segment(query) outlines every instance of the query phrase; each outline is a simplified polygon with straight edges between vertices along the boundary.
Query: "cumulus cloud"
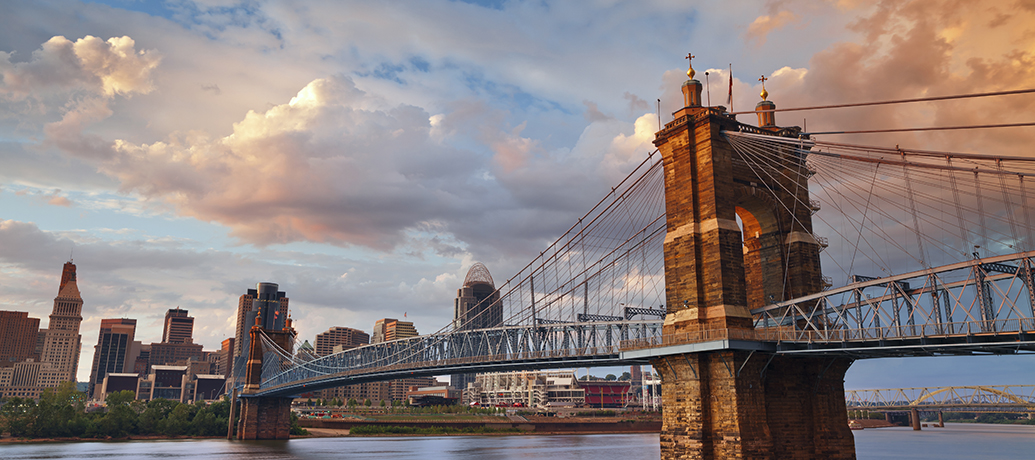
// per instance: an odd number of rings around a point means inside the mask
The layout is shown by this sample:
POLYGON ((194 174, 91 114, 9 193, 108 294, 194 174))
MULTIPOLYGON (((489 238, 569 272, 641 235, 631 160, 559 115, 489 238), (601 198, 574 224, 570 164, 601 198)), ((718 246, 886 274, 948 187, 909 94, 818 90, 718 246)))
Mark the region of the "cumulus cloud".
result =
MULTIPOLYGON (((772 99, 781 107, 818 105, 848 102, 873 101, 1032 88, 1035 81, 1035 13, 1023 10, 1013 11, 1014 20, 997 24, 995 20, 1003 11, 993 6, 952 2, 911 1, 882 3, 862 16, 851 27, 859 35, 857 40, 835 43, 812 57, 806 69, 779 69, 767 85, 772 99)), ((886 106, 861 109, 777 114, 777 124, 801 124, 801 118, 807 118, 811 131, 870 129, 901 127, 959 126, 1030 121, 1026 116, 1035 110, 1035 97, 1025 95, 943 102, 886 106)), ((1029 155, 1030 132, 1022 128, 1009 129, 849 136, 838 136, 838 140, 866 144, 916 146, 923 148, 1008 155, 1029 155)))
MULTIPOLYGON (((288 102, 261 112, 249 112, 228 137, 213 138, 203 133, 177 133, 164 141, 141 145, 116 140, 113 158, 99 164, 102 171, 120 180, 122 190, 173 204, 180 214, 227 225, 238 239, 260 245, 307 241, 389 250, 411 240, 411 232, 432 231, 455 237, 459 246, 432 239, 428 246, 440 253, 454 254, 469 243, 492 248, 494 239, 522 238, 515 229, 494 234, 496 223, 518 223, 533 210, 545 207, 563 211, 565 219, 541 224, 544 233, 556 235, 557 229, 570 224, 591 200, 649 151, 650 124, 639 121, 633 125, 605 117, 590 124, 573 150, 545 151, 536 140, 522 136, 523 124, 505 131, 463 108, 451 113, 432 116, 418 106, 394 105, 357 87, 349 77, 335 76, 313 81, 288 102), (441 139, 458 130, 474 132, 494 151, 491 158, 451 146, 441 139), (563 193, 581 181, 601 184, 589 193, 563 193)), ((484 114, 483 107, 471 111, 484 114)))
POLYGON ((20 111, 26 114, 46 114, 53 111, 61 113, 60 121, 47 123, 44 129, 49 141, 68 152, 85 157, 102 157, 108 154, 107 143, 98 136, 84 133, 84 127, 113 115, 108 103, 116 95, 128 97, 134 94, 145 94, 152 91, 151 74, 162 58, 154 51, 136 51, 134 40, 127 36, 115 37, 105 40, 89 35, 74 42, 62 36, 53 37, 32 53, 31 59, 24 62, 12 62, 12 54, 0 52, 0 100, 13 111, 20 111))
POLYGON ((106 40, 88 35, 73 42, 62 36, 53 37, 32 53, 31 60, 24 62, 12 62, 10 53, 0 52, 0 74, 3 78, 0 93, 9 99, 20 100, 30 97, 41 97, 48 93, 65 93, 80 89, 87 92, 110 97, 115 95, 146 94, 152 90, 151 73, 159 64, 161 57, 154 51, 136 51, 134 40, 127 36, 110 38, 106 40))
POLYGON ((159 143, 137 145, 116 141, 116 157, 101 168, 121 181, 123 190, 173 202, 181 213, 205 220, 220 221, 234 228, 234 235, 262 245, 303 240, 386 248, 399 243, 402 230, 434 219, 442 207, 460 209, 456 202, 464 200, 472 161, 469 153, 434 144, 430 139, 430 116, 420 108, 404 105, 392 106, 356 88, 349 78, 340 76, 317 80, 304 87, 289 103, 278 105, 262 113, 250 112, 234 126, 232 135, 214 139, 200 133, 184 133, 159 143))

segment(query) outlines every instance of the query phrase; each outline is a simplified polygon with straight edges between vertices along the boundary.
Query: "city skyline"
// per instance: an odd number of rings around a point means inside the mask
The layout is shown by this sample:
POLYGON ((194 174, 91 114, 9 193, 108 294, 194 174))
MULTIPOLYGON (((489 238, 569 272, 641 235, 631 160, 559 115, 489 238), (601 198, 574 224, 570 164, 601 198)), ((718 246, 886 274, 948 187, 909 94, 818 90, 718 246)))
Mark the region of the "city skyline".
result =
MULTIPOLYGON (((478 260, 492 269, 500 283, 534 257, 651 150, 658 101, 663 122, 677 109, 688 51, 714 105, 725 105, 732 64, 734 109, 750 109, 759 98, 758 75, 766 75, 771 101, 789 107, 1035 87, 1033 9, 1024 5, 947 7, 939 2, 870 5, 864 2, 621 3, 426 2, 408 6, 310 3, 298 10, 272 1, 245 8, 229 2, 108 2, 46 1, 5 5, 0 21, 0 214, 0 307, 44 319, 52 305, 57 266, 75 254, 84 302, 78 380, 87 381, 101 318, 137 318, 137 337, 162 337, 165 312, 178 306, 195 316, 194 342, 211 351, 234 334, 239 295, 259 282, 273 282, 290 295, 295 329, 310 340, 331 325, 369 330, 377 318, 405 318, 426 334, 450 325, 454 298, 469 268, 478 260)), ((777 114, 777 123, 820 130, 1017 122, 1035 105, 1030 96, 912 107, 777 114)), ((1035 377, 1031 358, 1001 357, 969 360, 884 360, 881 376, 848 374, 860 384, 899 386, 956 383, 1011 383, 1035 377)), ((926 149, 1026 155, 1032 131, 1018 130, 844 137, 837 140, 926 149)), ((863 374, 869 362, 854 365, 863 374)))

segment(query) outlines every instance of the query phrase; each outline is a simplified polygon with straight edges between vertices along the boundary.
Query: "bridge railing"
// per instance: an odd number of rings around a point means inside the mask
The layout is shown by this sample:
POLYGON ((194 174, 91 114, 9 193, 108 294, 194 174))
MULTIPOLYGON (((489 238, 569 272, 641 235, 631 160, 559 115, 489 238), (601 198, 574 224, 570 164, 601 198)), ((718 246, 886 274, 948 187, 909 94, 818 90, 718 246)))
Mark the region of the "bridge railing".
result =
POLYGON ((1035 331, 1035 265, 1031 260, 1035 252, 1025 252, 1004 256, 971 260, 915 272, 881 278, 856 277, 864 280, 838 288, 752 310, 757 329, 775 330, 771 333, 784 341, 822 341, 903 339, 941 336, 1015 334, 1035 331))
POLYGON ((262 391, 309 382, 324 382, 368 375, 432 369, 451 369, 479 364, 516 362, 529 363, 576 359, 615 359, 620 351, 619 343, 623 340, 648 338, 661 335, 661 322, 656 320, 646 321, 622 321, 591 323, 568 323, 531 326, 511 326, 489 329, 456 331, 452 333, 423 336, 363 346, 327 356, 303 359, 288 354, 271 343, 264 342, 268 352, 263 364, 263 379, 261 385, 262 391))
POLYGON ((728 340, 766 341, 764 337, 759 335, 761 330, 755 329, 727 329, 716 329, 689 331, 680 332, 661 336, 629 340, 623 340, 620 345, 622 350, 630 350, 662 347, 686 344, 728 340))
POLYGON ((721 329, 690 331, 654 337, 622 341, 620 347, 623 351, 654 348, 724 340, 736 340, 766 342, 817 343, 850 342, 861 342, 934 338, 975 337, 1004 335, 1015 336, 1019 333, 1035 331, 1035 318, 959 322, 878 328, 836 329, 819 330, 799 329, 792 327, 774 327, 750 329, 721 329))

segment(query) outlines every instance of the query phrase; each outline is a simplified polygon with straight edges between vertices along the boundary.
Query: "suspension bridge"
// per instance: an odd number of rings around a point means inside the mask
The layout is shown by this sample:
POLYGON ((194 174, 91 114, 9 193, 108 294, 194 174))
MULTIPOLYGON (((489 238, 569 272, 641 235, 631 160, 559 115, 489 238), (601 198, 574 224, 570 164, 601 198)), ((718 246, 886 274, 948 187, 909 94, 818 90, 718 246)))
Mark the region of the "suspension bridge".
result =
POLYGON ((504 319, 497 327, 475 329, 452 323, 434 334, 359 347, 324 357, 297 352, 291 333, 253 328, 252 348, 243 388, 246 401, 282 398, 317 389, 408 376, 651 362, 663 377, 667 427, 662 436, 663 456, 695 449, 714 455, 775 455, 807 449, 831 458, 855 458, 851 435, 831 421, 844 420, 843 375, 853 360, 876 357, 1035 353, 1035 240, 1030 182, 1035 170, 1035 158, 917 150, 833 143, 775 123, 774 104, 765 100, 756 107, 760 126, 744 125, 722 107, 701 107, 701 85, 691 71, 683 89, 685 106, 656 135, 656 149, 576 223, 497 289, 494 302, 478 312, 504 319), (792 422, 813 428, 781 435, 776 428, 749 430, 748 412, 785 404, 792 422), (700 414, 731 421, 734 428, 707 426, 700 414))
MULTIPOLYGON (((369 345, 322 357, 290 353, 263 335, 264 350, 276 359, 264 359, 260 396, 283 396, 336 386, 417 375, 647 363, 652 358, 691 352, 733 348, 771 353, 843 355, 858 358, 960 354, 1005 354, 1035 352, 1034 251, 1012 251, 1030 246, 1032 212, 1024 183, 1035 171, 1035 159, 927 152, 857 146, 759 134, 757 128, 742 124, 739 131, 722 132, 745 164, 759 173, 750 184, 753 193, 766 193, 766 184, 778 187, 784 177, 762 176, 772 163, 787 158, 802 159, 798 174, 815 184, 811 193, 829 199, 831 212, 825 214, 816 198, 778 204, 783 207, 804 207, 840 241, 855 248, 850 257, 828 258, 847 283, 837 287, 826 277, 821 292, 767 304, 763 298, 752 311, 753 329, 711 329, 664 335, 661 324, 666 313, 662 243, 666 232, 661 158, 654 152, 628 177, 557 241, 499 288, 498 306, 507 311, 505 325, 476 331, 452 326, 430 335, 369 345)), ((809 234, 825 250, 833 237, 809 234)))

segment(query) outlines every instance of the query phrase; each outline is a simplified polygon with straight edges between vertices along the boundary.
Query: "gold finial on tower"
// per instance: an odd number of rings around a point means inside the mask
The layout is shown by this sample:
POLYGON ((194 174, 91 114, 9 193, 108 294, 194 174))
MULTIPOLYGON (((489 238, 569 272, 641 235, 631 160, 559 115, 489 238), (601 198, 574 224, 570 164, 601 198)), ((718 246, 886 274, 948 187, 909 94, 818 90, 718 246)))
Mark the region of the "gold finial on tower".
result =
POLYGON ((766 90, 764 84, 768 79, 763 74, 760 79, 758 81, 762 82, 762 91, 760 94, 761 98, 762 96, 763 101, 767 100, 768 94, 769 94, 766 90))
POLYGON ((696 74, 695 70, 692 67, 692 59, 696 57, 689 53, 688 54, 685 59, 688 59, 689 64, 689 69, 687 73, 688 78, 693 79, 695 74, 696 74))

